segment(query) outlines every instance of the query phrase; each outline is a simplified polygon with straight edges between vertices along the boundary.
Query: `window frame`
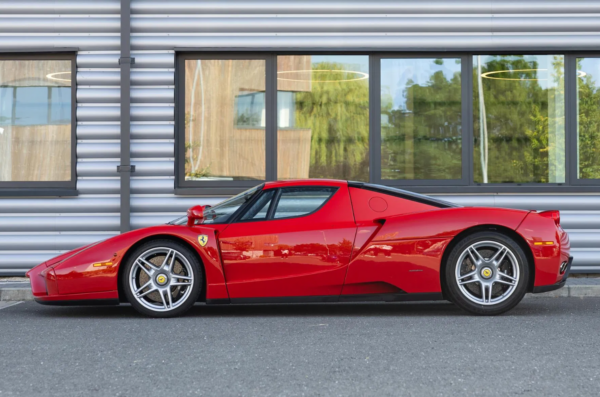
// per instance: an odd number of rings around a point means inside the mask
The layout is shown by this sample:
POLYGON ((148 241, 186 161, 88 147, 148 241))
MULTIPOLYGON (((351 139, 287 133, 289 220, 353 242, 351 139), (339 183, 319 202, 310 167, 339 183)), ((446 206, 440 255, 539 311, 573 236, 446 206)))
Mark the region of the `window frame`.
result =
POLYGON ((233 219, 231 223, 249 223, 269 221, 274 221, 294 219, 305 217, 314 214, 323 208, 340 190, 338 186, 320 185, 301 185, 297 186, 276 187, 264 189, 238 214, 233 219), (283 190, 294 188, 302 189, 307 188, 329 188, 333 190, 331 195, 318 207, 312 211, 303 215, 280 218, 274 218, 275 213, 279 203, 283 190), (268 208, 266 217, 262 219, 250 219, 244 220, 242 219, 255 202, 259 200, 264 195, 271 191, 275 191, 268 208))
POLYGON ((577 90, 578 90, 577 69, 577 58, 594 58, 600 60, 600 53, 575 53, 569 54, 569 61, 572 73, 565 77, 565 114, 571 114, 571 118, 566 118, 565 123, 567 130, 571 132, 567 136, 565 157, 572 159, 570 168, 567 160, 567 171, 570 181, 570 185, 583 187, 600 185, 600 178, 580 179, 578 175, 579 173, 578 148, 579 150, 578 127, 577 129, 579 115, 577 110, 578 106, 577 99, 578 95, 577 90), (571 89, 567 90, 567 78, 571 79, 570 84, 571 89))
POLYGON ((176 154, 175 193, 182 195, 212 195, 235 194, 264 181, 234 181, 205 183, 196 181, 186 184, 180 184, 183 173, 182 156, 182 133, 180 125, 185 116, 183 87, 182 66, 185 59, 266 59, 266 73, 265 107, 266 115, 266 181, 277 181, 277 56, 292 55, 364 55, 369 57, 369 179, 366 183, 387 185, 425 194, 472 194, 533 193, 546 194, 559 193, 600 193, 600 179, 578 179, 576 159, 578 141, 576 128, 577 120, 576 92, 577 88, 576 72, 576 57, 600 57, 599 51, 572 51, 556 49, 542 50, 489 50, 483 49, 447 52, 441 51, 380 51, 324 49, 320 48, 296 50, 287 48, 266 49, 262 48, 252 51, 245 49, 175 48, 176 64, 175 106, 176 110, 175 129, 176 154), (564 55, 565 149, 565 183, 474 183, 473 100, 473 57, 477 55, 564 55), (380 117, 381 59, 397 59, 440 58, 461 58, 462 170, 461 179, 445 180, 397 180, 381 179, 381 121, 380 117))
POLYGON ((276 104, 276 98, 272 95, 274 79, 269 79, 269 75, 276 75, 276 57, 273 65, 273 55, 259 52, 244 53, 240 52, 218 53, 181 52, 176 54, 175 87, 175 174, 175 194, 207 194, 212 195, 235 194, 262 183, 276 179, 276 169, 273 175, 273 162, 276 168, 276 142, 276 127, 271 119, 276 116, 276 112, 273 108, 276 104), (186 60, 265 60, 265 180, 214 181, 185 181, 185 66, 186 60))
POLYGON ((370 74, 372 80, 370 88, 371 93, 370 102, 370 134, 371 138, 370 147, 370 179, 369 183, 400 187, 431 186, 453 186, 468 185, 469 168, 465 166, 465 160, 469 156, 467 143, 472 130, 472 126, 467 127, 469 119, 468 104, 465 97, 468 92, 468 87, 463 77, 468 71, 467 55, 455 53, 448 53, 440 54, 434 52, 428 53, 381 54, 371 55, 370 74), (461 177, 457 179, 382 179, 381 150, 382 137, 381 122, 381 59, 433 59, 453 59, 460 58, 461 64, 461 177))
POLYGON ((76 113, 77 107, 77 81, 76 76, 77 72, 76 57, 76 52, 68 51, 69 52, 33 53, 0 53, 0 61, 13 61, 26 60, 37 61, 60 60, 67 60, 71 61, 71 156, 71 172, 69 181, 0 181, 0 196, 60 196, 64 195, 72 196, 77 195, 76 187, 77 179, 76 169, 77 165, 77 139, 76 135, 77 121, 77 117, 76 113))

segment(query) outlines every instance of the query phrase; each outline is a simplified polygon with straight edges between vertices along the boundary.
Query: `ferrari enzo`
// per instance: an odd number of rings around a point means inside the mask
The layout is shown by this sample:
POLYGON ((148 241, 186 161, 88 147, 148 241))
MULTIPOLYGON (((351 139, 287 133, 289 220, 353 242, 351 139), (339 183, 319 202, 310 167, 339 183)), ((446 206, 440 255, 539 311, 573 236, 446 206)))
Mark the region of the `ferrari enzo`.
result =
POLYGON ((184 216, 167 224, 132 231, 65 253, 37 266, 27 273, 36 302, 52 305, 130 304, 141 313, 159 318, 182 315, 197 302, 212 304, 318 302, 449 300, 468 312, 481 315, 494 315, 506 312, 518 304, 527 292, 538 293, 559 289, 566 283, 572 260, 568 235, 560 226, 560 212, 474 207, 464 207, 419 194, 374 184, 333 180, 300 180, 264 183, 213 206, 194 206, 184 216))

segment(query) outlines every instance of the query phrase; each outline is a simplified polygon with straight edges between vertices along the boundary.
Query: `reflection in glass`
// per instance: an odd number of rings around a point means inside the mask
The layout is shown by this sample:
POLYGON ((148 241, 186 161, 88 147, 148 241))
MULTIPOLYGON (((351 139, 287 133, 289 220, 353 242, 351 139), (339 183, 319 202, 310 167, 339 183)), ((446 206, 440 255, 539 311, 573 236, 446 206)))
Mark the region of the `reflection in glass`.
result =
POLYGON ((577 61, 577 112, 578 116, 577 120, 578 152, 578 179, 600 179, 600 82, 597 80, 600 75, 600 58, 578 58, 577 61))
POLYGON ((265 60, 186 60, 185 68, 185 180, 265 180, 265 60))
POLYGON ((367 181, 369 173, 368 143, 369 137, 369 111, 368 56, 328 56, 302 55, 300 56, 279 56, 277 60, 277 82, 278 96, 277 100, 278 140, 278 179, 317 178, 329 178, 367 181))
POLYGON ((71 60, 10 60, 0 62, 0 181, 16 182, 51 181, 71 181, 71 60))
POLYGON ((474 178, 476 183, 565 183, 565 135, 564 112, 564 57, 560 55, 481 56, 474 56, 474 85, 473 99, 474 107, 474 178))
POLYGON ((329 187, 295 187, 293 188, 286 188, 282 189, 280 197, 277 203, 277 207, 274 214, 274 218, 285 218, 303 216, 311 213, 319 209, 335 192, 337 188, 329 187))
POLYGON ((461 179, 461 172, 461 64, 460 59, 381 59, 381 128, 382 144, 381 155, 382 179, 410 180, 421 179, 461 179))

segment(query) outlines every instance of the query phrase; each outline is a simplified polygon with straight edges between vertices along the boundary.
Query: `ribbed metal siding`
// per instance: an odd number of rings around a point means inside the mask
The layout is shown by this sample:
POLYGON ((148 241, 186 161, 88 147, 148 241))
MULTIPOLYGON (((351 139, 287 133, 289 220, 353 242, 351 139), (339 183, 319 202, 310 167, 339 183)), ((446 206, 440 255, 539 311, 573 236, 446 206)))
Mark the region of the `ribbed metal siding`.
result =
MULTIPOLYGON (((600 49, 600 1, 531 0, 515 1, 439 1, 395 0, 366 2, 362 0, 250 1, 215 0, 195 1, 132 0, 132 48, 148 57, 156 56, 156 71, 165 79, 173 66, 163 62, 164 52, 186 47, 203 48, 239 48, 284 49, 302 48, 419 50, 428 49, 508 49, 521 50, 547 48, 560 50, 585 49, 600 49)), ((562 211, 562 223, 571 235, 576 271, 600 271, 600 195, 457 195, 444 198, 465 205, 481 205, 530 209, 558 209, 562 211)), ((156 130, 140 131, 135 135, 135 143, 160 142, 160 154, 152 161, 160 161, 165 167, 149 169, 142 180, 139 173, 133 183, 135 195, 132 199, 133 227, 141 227, 165 221, 180 214, 192 204, 216 202, 214 198, 181 198, 173 195, 172 176, 172 148, 167 149, 171 136, 160 135, 162 139, 157 141, 156 130)), ((172 101, 164 82, 156 80, 156 88, 146 85, 149 91, 139 92, 140 83, 132 89, 132 101, 142 104, 171 105, 172 101)), ((139 112, 138 122, 151 121, 147 117, 139 112)), ((112 93, 106 92, 104 96, 109 104, 112 93)), ((161 120, 168 123, 171 119, 165 114, 161 120)), ((142 161, 141 150, 139 155, 132 155, 142 161)))
POLYGON ((76 1, 0 1, 0 51, 50 49, 54 47, 76 47, 80 49, 77 60, 77 80, 81 91, 90 93, 79 104, 78 113, 88 117, 77 120, 77 187, 79 196, 60 198, 0 198, 0 275, 22 275, 28 269, 58 254, 117 234, 119 229, 119 179, 115 171, 119 155, 119 128, 118 121, 110 123, 104 112, 94 111, 96 107, 104 102, 102 95, 94 94, 93 90, 118 90, 119 81, 111 80, 113 74, 118 74, 118 56, 119 47, 120 5, 119 1, 80 0, 76 1), (92 83, 87 82, 82 77, 92 72, 98 79, 92 83), (112 63, 101 62, 106 57, 110 58, 112 63))
MULTIPOLYGON (((363 0, 295 1, 198 0, 178 1, 132 0, 132 55, 136 60, 131 74, 132 120, 132 162, 137 167, 132 179, 132 227, 137 228, 164 222, 184 213, 185 209, 198 203, 215 204, 220 198, 174 196, 174 49, 178 47, 239 48, 304 48, 413 50, 434 49, 500 49, 523 50, 544 48, 562 50, 599 48, 600 2, 553 0, 436 1, 392 0, 367 2, 363 0)), ((119 162, 119 21, 120 2, 116 0, 18 1, 0 1, 0 51, 64 47, 79 47, 77 62, 78 103, 77 150, 78 198, 0 198, 0 274, 21 274, 33 265, 66 250, 116 234, 119 229, 119 181, 116 167, 119 162)), ((570 232, 577 271, 600 271, 600 195, 458 195, 444 197, 461 204, 561 210, 564 227, 570 232)))

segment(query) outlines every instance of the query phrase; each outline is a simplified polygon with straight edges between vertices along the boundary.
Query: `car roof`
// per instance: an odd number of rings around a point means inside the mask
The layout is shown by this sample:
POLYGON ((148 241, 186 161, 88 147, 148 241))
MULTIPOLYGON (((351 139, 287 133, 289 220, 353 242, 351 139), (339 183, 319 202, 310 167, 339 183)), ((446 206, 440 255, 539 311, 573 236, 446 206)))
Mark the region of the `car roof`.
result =
POLYGON ((334 186, 338 187, 347 186, 374 191, 377 192, 418 202, 440 208, 445 208, 460 207, 459 205, 432 197, 392 187, 362 182, 330 179, 299 179, 297 180, 273 181, 265 183, 264 189, 268 189, 284 187, 299 186, 334 186))
POLYGON ((348 182, 344 180, 326 179, 299 179, 295 180, 273 181, 265 182, 265 188, 274 188, 296 186, 337 186, 335 187, 347 186, 348 182))

